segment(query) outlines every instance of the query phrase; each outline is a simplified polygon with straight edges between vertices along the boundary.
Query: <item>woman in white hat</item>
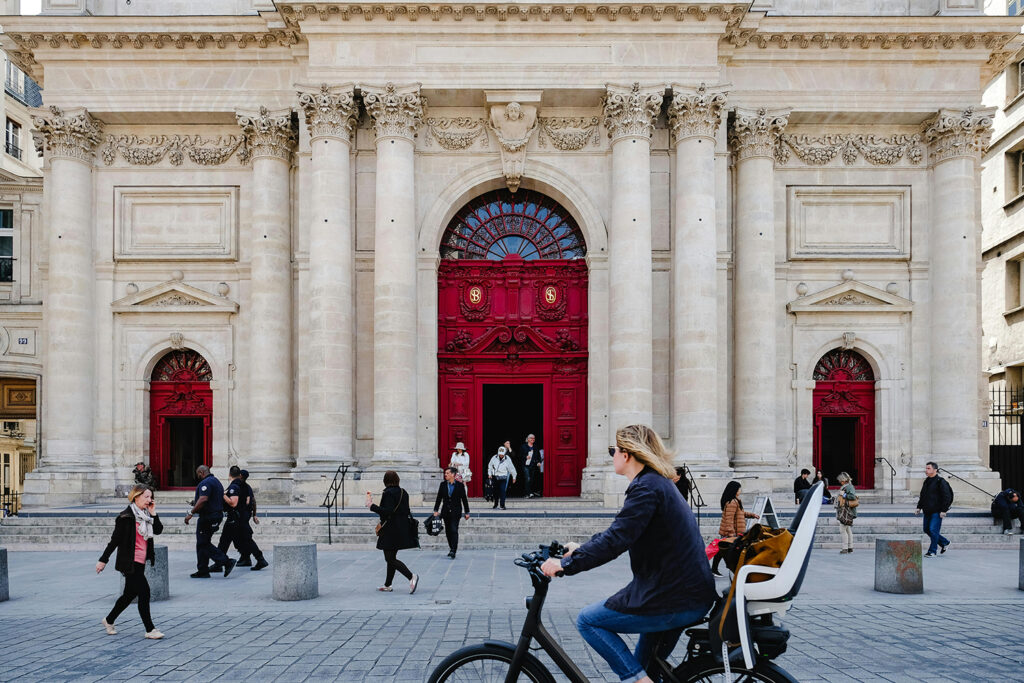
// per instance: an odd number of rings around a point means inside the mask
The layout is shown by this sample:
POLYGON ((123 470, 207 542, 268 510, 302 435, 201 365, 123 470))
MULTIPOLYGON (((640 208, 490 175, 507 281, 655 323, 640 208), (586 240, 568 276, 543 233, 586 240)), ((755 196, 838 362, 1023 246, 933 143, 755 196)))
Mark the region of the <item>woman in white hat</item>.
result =
POLYGON ((467 487, 472 478, 472 474, 470 467, 469 456, 465 449, 464 443, 460 441, 454 446, 454 451, 451 455, 449 466, 457 468, 456 480, 464 483, 467 487))

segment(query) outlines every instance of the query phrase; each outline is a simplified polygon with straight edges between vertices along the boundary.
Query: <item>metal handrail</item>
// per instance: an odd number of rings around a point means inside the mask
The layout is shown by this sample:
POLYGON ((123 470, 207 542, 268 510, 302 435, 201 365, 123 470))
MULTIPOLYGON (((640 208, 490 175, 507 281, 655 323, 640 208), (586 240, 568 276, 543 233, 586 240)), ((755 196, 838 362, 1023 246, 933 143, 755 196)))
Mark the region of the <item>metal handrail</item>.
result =
POLYGON ((696 481, 687 465, 683 463, 683 475, 687 481, 690 493, 688 502, 692 507, 696 508, 696 515, 698 527, 700 523, 701 513, 701 508, 707 506, 697 485, 696 481))
POLYGON ((942 467, 937 467, 938 471, 947 473, 949 476, 953 477, 979 491, 989 496, 994 500, 996 496, 995 494, 992 494, 984 490, 956 474, 942 467))
POLYGON ((889 467, 890 471, 890 504, 894 504, 894 479, 896 471, 892 464, 884 457, 876 457, 875 460, 877 462, 884 462, 889 467))
POLYGON ((0 511, 2 511, 0 518, 7 516, 18 516, 21 507, 20 492, 9 492, 7 493, 0 493, 0 511))
POLYGON ((350 467, 349 463, 343 463, 337 469, 333 479, 327 491, 323 502, 320 506, 327 508, 327 520, 329 544, 332 544, 332 533, 331 510, 332 506, 334 510, 334 525, 338 526, 338 495, 340 490, 341 496, 341 509, 345 508, 345 499, 344 486, 347 473, 350 467))

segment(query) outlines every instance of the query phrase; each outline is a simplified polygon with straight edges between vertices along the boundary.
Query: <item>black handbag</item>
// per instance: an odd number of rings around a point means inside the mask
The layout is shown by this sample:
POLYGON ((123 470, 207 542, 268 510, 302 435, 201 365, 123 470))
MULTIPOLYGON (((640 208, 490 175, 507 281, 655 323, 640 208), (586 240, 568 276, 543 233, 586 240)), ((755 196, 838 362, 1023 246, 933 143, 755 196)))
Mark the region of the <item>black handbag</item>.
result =
POLYGON ((444 524, 441 517, 432 515, 424 520, 424 526, 428 535, 433 536, 439 536, 444 530, 444 524))

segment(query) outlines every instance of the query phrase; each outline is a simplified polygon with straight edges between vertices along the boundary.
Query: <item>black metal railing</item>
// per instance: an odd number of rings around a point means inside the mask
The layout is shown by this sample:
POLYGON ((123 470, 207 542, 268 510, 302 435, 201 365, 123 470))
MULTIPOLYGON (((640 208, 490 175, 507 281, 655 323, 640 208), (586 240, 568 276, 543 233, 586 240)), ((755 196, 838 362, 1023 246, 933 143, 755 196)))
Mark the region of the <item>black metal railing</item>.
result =
POLYGON ((988 425, 989 435, 989 468, 1000 473, 1002 489, 1009 488, 1020 489, 1024 488, 1024 442, 1022 438, 1024 423, 1024 389, 1013 389, 1002 386, 990 387, 991 406, 988 425))
POLYGON ((339 522, 338 517, 338 500, 340 492, 341 503, 340 506, 343 511, 345 507, 345 482, 347 473, 350 467, 349 463, 342 463, 337 469, 321 506, 327 508, 328 543, 332 545, 332 515, 331 513, 332 507, 334 512, 333 519, 333 526, 338 526, 339 522))
POLYGON ((993 494, 979 487, 967 480, 952 472, 947 469, 938 466, 938 471, 946 473, 948 477, 952 477, 983 493, 993 499, 994 499, 996 494, 993 494))
POLYGON ((21 504, 20 493, 16 492, 8 492, 6 493, 0 493, 0 511, 2 511, 0 517, 9 516, 17 516, 20 510, 21 504))
POLYGON ((16 144, 8 140, 5 144, 5 149, 6 153, 20 160, 22 157, 22 151, 20 147, 16 144))
POLYGON ((894 480, 896 471, 893 465, 884 457, 876 457, 875 462, 884 462, 888 467, 890 471, 890 504, 894 504, 894 480))
POLYGON ((683 471, 682 475, 685 479, 687 483, 689 493, 688 498, 688 502, 691 507, 695 509, 697 521, 699 527, 701 514, 701 508, 707 506, 697 485, 696 481, 687 465, 682 465, 683 471))

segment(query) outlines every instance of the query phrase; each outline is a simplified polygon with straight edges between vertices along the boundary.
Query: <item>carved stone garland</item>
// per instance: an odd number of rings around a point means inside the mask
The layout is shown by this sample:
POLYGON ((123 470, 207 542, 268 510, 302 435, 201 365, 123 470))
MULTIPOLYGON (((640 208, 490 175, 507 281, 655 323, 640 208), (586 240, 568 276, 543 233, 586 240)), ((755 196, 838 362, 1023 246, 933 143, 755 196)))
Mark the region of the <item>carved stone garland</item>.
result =
POLYGON ((65 111, 55 105, 45 109, 39 108, 33 109, 32 121, 39 136, 34 136, 39 150, 40 144, 48 155, 54 157, 76 159, 91 164, 96 147, 100 143, 103 124, 95 119, 83 107, 65 111))
POLYGON ((627 137, 641 137, 649 139, 653 133, 655 120, 660 112, 664 94, 664 88, 660 87, 641 89, 639 83, 634 83, 630 88, 608 85, 603 104, 605 118, 604 122, 612 142, 627 137))
POLYGON ((993 116, 997 108, 986 108, 980 109, 968 108, 964 110, 941 109, 937 116, 925 122, 923 129, 924 140, 930 145, 930 155, 933 163, 957 157, 971 157, 979 159, 988 147, 992 132, 993 116))
POLYGON ((894 165, 905 157, 913 164, 919 164, 924 158, 921 135, 894 135, 886 137, 864 134, 829 134, 821 136, 795 135, 780 135, 775 152, 776 161, 780 164, 785 164, 791 160, 790 150, 804 163, 810 165, 825 165, 840 155, 845 165, 853 165, 860 156, 873 165, 894 165))
POLYGON ((257 112, 240 111, 236 113, 236 119, 244 134, 253 159, 261 157, 270 157, 290 161, 292 152, 297 140, 297 132, 290 109, 271 111, 261 106, 257 112))
POLYGON ((588 143, 596 147, 599 143, 597 133, 599 129, 599 118, 595 116, 574 118, 570 117, 543 117, 539 119, 540 129, 543 134, 538 136, 538 146, 544 148, 548 139, 556 149, 563 151, 578 151, 584 149, 588 143))
POLYGON ((729 137, 730 145, 736 153, 737 160, 755 157, 773 158, 778 139, 788 123, 789 110, 768 110, 764 108, 753 110, 737 108, 733 119, 729 137))
POLYGON ((358 110, 354 97, 354 90, 352 86, 331 87, 324 83, 317 88, 307 87, 298 89, 298 105, 304 114, 311 139, 326 137, 334 137, 349 141, 352 137, 358 110))
POLYGON ((714 140, 721 123, 721 117, 727 103, 727 95, 721 87, 709 88, 702 82, 696 91, 688 91, 675 87, 668 111, 673 140, 677 142, 692 137, 704 137, 714 140))
POLYGON ((249 151, 244 136, 222 136, 215 139, 208 139, 200 136, 176 135, 158 135, 142 137, 134 135, 108 135, 100 154, 105 165, 110 166, 116 161, 118 154, 131 165, 155 165, 166 157, 174 167, 181 165, 186 157, 194 163, 204 166, 219 165, 226 162, 236 151, 238 160, 243 164, 249 161, 249 151))
POLYGON ((489 145, 486 133, 486 120, 479 118, 464 117, 446 118, 430 118, 426 119, 425 123, 433 139, 444 149, 451 151, 463 150, 469 148, 476 140, 482 136, 481 147, 486 149, 489 145))
POLYGON ((418 84, 398 88, 392 83, 387 83, 383 88, 362 86, 363 102, 374 122, 377 138, 398 137, 413 140, 423 117, 426 99, 420 95, 420 88, 418 84))

